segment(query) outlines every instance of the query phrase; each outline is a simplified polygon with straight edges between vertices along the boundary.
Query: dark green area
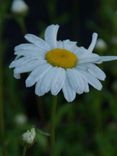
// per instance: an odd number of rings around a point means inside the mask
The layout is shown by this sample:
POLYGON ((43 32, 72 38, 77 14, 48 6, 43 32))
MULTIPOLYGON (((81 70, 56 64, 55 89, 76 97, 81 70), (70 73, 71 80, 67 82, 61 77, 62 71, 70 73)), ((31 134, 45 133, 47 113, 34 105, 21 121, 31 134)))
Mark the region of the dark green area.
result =
MULTIPOLYGON (((34 126, 38 129, 41 129, 49 133, 51 110, 51 95, 48 94, 41 98, 34 95, 34 88, 25 88, 25 81, 27 74, 22 75, 22 79, 18 80, 13 78, 13 72, 8 67, 10 62, 14 59, 13 48, 18 44, 25 42, 23 38, 25 32, 29 32, 37 35, 42 36, 46 27, 50 24, 56 23, 61 25, 58 37, 60 40, 65 39, 76 40, 79 46, 83 46, 88 47, 93 32, 98 32, 100 38, 102 38, 107 44, 107 49, 96 49, 96 52, 101 55, 117 55, 117 0, 91 0, 87 1, 83 0, 42 0, 28 0, 26 1, 29 7, 29 12, 24 15, 14 15, 11 11, 12 0, 1 0, 0 3, 0 121, 2 118, 2 104, 3 106, 4 124, 0 128, 0 156, 20 156, 22 155, 23 145, 21 139, 22 133, 34 126), (18 125, 15 121, 15 119, 18 114, 23 114, 28 118, 27 122, 22 125, 18 125), (6 152, 2 155, 2 145, 6 152)), ((100 92, 90 87, 90 92, 77 97, 73 104, 65 102, 62 92, 60 93, 58 98, 59 100, 56 115, 56 143, 54 153, 55 156, 117 156, 117 61, 104 63, 101 67, 105 72, 107 76, 106 81, 103 82, 103 88, 100 92)), ((37 129, 37 137, 33 146, 28 149, 27 156, 48 156, 50 145, 48 144, 49 136, 46 136, 37 129)))

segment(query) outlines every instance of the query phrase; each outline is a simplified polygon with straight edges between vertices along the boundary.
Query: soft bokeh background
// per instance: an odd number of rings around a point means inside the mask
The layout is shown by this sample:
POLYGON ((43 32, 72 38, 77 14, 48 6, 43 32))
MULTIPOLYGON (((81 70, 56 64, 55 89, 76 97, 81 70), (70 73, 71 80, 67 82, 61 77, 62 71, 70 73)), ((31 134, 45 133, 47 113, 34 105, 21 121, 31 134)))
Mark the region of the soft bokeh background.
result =
MULTIPOLYGON (((56 23, 61 25, 58 37, 60 39, 68 39, 78 41, 78 45, 88 47, 91 40, 91 36, 94 31, 98 33, 100 38, 105 42, 102 47, 98 46, 95 50, 99 55, 117 55, 117 0, 40 0, 27 0, 25 1, 29 7, 29 11, 23 16, 12 13, 11 8, 12 0, 0 0, 0 117, 0 121, 2 117, 2 105, 3 103, 4 117, 4 137, 2 134, 2 127, 0 127, 1 134, 0 141, 0 156, 2 156, 1 150, 3 142, 6 153, 5 156, 22 156, 22 146, 21 137, 22 133, 33 126, 48 132, 50 125, 51 103, 51 95, 48 94, 43 97, 37 97, 34 93, 34 87, 30 88, 25 88, 25 80, 28 74, 22 74, 22 80, 17 80, 13 78, 13 72, 8 67, 10 63, 14 58, 14 47, 19 44, 25 42, 23 35, 26 33, 32 33, 36 35, 42 36, 45 29, 49 24, 56 23)), ((59 102, 57 107, 56 120, 56 131, 57 135, 56 137, 55 156, 116 156, 117 154, 117 61, 102 64, 101 67, 106 72, 107 76, 106 80, 103 84, 103 90, 100 92, 91 87, 91 92, 77 97, 73 104, 69 104, 64 100, 62 92, 59 95, 59 102)), ((48 140, 49 138, 38 132, 37 137, 34 145, 28 150, 27 155, 30 156, 48 156, 49 150, 48 140)))

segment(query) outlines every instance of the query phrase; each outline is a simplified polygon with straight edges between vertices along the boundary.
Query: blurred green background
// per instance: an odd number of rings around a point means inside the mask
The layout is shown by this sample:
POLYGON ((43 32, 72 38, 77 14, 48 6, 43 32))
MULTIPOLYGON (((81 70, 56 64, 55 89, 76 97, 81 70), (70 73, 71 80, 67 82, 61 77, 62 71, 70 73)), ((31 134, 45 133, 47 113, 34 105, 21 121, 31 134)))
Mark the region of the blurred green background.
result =
MULTIPOLYGON (((25 33, 32 33, 36 35, 42 36, 46 27, 50 24, 59 24, 61 25, 58 37, 60 39, 69 39, 77 41, 79 46, 84 46, 87 48, 90 43, 92 33, 96 31, 99 35, 99 38, 103 39, 103 44, 96 47, 95 51, 101 55, 117 55, 117 0, 61 0, 25 0, 29 8, 27 13, 23 14, 17 14, 12 12, 11 8, 13 1, 11 0, 0 0, 0 120, 3 121, 2 118, 4 115, 4 122, 1 123, 0 132, 0 156, 3 156, 2 151, 2 145, 5 150, 4 156, 21 156, 23 147, 21 140, 21 134, 34 125, 37 129, 42 129, 48 133, 50 125, 51 103, 51 97, 50 93, 42 97, 37 97, 34 93, 34 87, 30 88, 25 88, 25 80, 28 74, 23 74, 21 80, 16 80, 13 76, 13 72, 8 67, 10 63, 14 58, 13 50, 16 45, 26 42, 23 37, 25 33)), ((56 143, 54 152, 54 156, 117 156, 117 61, 101 64, 101 68, 106 72, 107 76, 106 80, 103 84, 103 90, 100 92, 90 87, 90 93, 77 96, 76 100, 72 104, 65 101, 61 92, 59 95, 59 99, 56 116, 56 143)), ((48 139, 50 139, 37 131, 37 138, 34 144, 27 152, 27 156, 49 156, 49 146, 48 139)))

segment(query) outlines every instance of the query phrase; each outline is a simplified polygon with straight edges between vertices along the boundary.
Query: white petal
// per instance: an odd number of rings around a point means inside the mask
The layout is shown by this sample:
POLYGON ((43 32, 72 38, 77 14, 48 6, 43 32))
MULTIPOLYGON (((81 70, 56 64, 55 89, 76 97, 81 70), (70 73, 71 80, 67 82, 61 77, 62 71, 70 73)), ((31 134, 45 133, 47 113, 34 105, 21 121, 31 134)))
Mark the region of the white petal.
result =
POLYGON ((38 57, 41 55, 39 54, 45 51, 42 49, 41 49, 33 44, 21 44, 15 47, 15 53, 13 54, 20 56, 33 56, 38 57))
POLYGON ((49 50, 50 50, 50 46, 42 39, 32 34, 27 34, 25 35, 25 39, 26 39, 30 42, 42 49, 49 50))
POLYGON ((57 68, 56 70, 56 74, 55 75, 52 83, 51 90, 52 95, 57 95, 59 93, 63 86, 65 79, 65 70, 61 68, 57 68))
POLYGON ((80 73, 81 71, 82 75, 83 73, 86 78, 89 84, 91 85, 98 90, 101 90, 102 89, 102 85, 99 80, 98 80, 87 72, 81 70, 80 73))
POLYGON ((92 38, 91 44, 90 45, 88 49, 91 53, 93 51, 96 44, 97 39, 98 35, 97 33, 93 33, 92 38))
POLYGON ((90 64, 88 70, 92 75, 100 80, 105 80, 106 76, 105 74, 100 68, 93 64, 90 64))
POLYGON ((15 72, 14 70, 14 78, 19 79, 21 78, 20 74, 15 72))
POLYGON ((42 78, 42 80, 41 80, 38 82, 37 82, 35 90, 35 94, 41 96, 48 92, 49 91, 51 87, 52 81, 53 80, 56 73, 56 71, 55 73, 56 68, 54 69, 53 67, 51 70, 50 68, 42 78))
MULTIPOLYGON (((40 86, 42 82, 44 75, 44 73, 38 80, 35 87, 35 94, 39 96, 42 96, 42 93, 40 91, 40 86)), ((43 95, 45 94, 44 92, 43 95)), ((43 87, 44 87, 44 86, 43 85, 43 87)))
POLYGON ((84 81, 85 85, 84 92, 87 93, 89 92, 89 86, 87 81, 84 81))
POLYGON ((89 87, 88 82, 85 76, 78 70, 79 73, 83 81, 84 85, 84 92, 87 93, 89 92, 89 87))
POLYGON ((78 58, 84 55, 85 54, 87 54, 87 50, 83 47, 80 47, 76 46, 73 51, 78 57, 78 58))
POLYGON ((14 71, 17 73, 21 73, 30 72, 31 71, 39 65, 39 61, 37 60, 33 61, 31 61, 27 63, 23 64, 20 66, 16 67, 14 71))
POLYGON ((78 94, 82 94, 84 91, 85 86, 84 85, 84 81, 79 73, 76 69, 68 69, 67 72, 68 79, 70 83, 71 86, 75 89, 78 94))
POLYGON ((80 57, 79 58, 78 62, 79 64, 88 63, 95 63, 99 61, 100 61, 100 56, 96 54, 88 53, 87 54, 80 57))
POLYGON ((68 102, 72 102, 75 98, 76 97, 76 93, 72 87, 70 85, 67 77, 66 77, 62 90, 65 98, 68 102))
POLYGON ((26 87, 30 87, 34 85, 40 78, 42 75, 43 77, 43 73, 44 75, 48 70, 50 67, 47 63, 43 62, 45 63, 42 63, 38 66, 40 67, 38 67, 31 72, 31 73, 26 80, 26 87))
POLYGON ((66 49, 70 51, 73 51, 76 46, 76 42, 74 42, 69 40, 65 40, 63 41, 64 47, 64 49, 66 49))
POLYGON ((50 27, 49 25, 45 31, 45 40, 51 47, 52 48, 57 48, 57 34, 59 27, 59 25, 50 25, 50 27))
POLYGON ((28 43, 24 43, 24 44, 17 45, 14 49, 15 51, 24 50, 38 51, 39 51, 39 47, 33 44, 28 43))
POLYGON ((13 61, 11 63, 9 67, 9 68, 13 68, 24 64, 32 60, 32 58, 27 57, 23 57, 19 59, 16 59, 13 61))
POLYGON ((63 41, 57 41, 57 48, 63 49, 64 48, 63 41))
POLYGON ((109 61, 117 60, 117 56, 100 56, 100 60, 104 62, 109 61))
POLYGON ((87 64, 78 64, 78 66, 76 68, 81 70, 88 71, 88 67, 89 63, 85 63, 87 64))
POLYGON ((15 55, 27 57, 29 56, 33 57, 32 56, 36 58, 40 58, 40 52, 39 51, 37 52, 29 50, 19 50, 15 52, 15 55))

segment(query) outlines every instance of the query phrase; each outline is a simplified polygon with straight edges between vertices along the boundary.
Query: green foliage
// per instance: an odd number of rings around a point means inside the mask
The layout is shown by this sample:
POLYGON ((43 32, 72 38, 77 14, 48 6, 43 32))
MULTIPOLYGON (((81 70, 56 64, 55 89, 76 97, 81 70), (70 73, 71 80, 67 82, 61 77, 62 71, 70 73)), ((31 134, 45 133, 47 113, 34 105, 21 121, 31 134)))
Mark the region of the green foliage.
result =
MULTIPOLYGON (((56 144, 54 148, 54 156, 63 156, 61 155, 69 156, 117 156, 117 71, 116 62, 106 64, 102 67, 107 73, 107 78, 105 83, 103 81, 104 89, 100 92, 91 88, 90 93, 79 96, 77 98, 73 104, 64 102, 63 96, 61 93, 59 96, 59 103, 57 109, 55 120, 56 124, 56 144)), ((20 86, 21 82, 14 79, 10 70, 7 66, 7 62, 5 57, 5 53, 10 46, 8 40, 4 36, 5 31, 4 27, 9 17, 17 21, 18 25, 23 33, 26 31, 24 27, 25 23, 25 17, 21 17, 20 23, 17 16, 13 16, 10 10, 10 5, 13 1, 7 0, 0 2, 0 71, 0 111, 2 111, 2 104, 3 106, 4 114, 4 135, 0 142, 0 156, 2 156, 2 145, 6 151, 6 156, 18 156, 22 155, 23 147, 21 137, 23 133, 33 125, 36 126, 36 130, 37 134, 35 142, 28 150, 27 153, 28 156, 32 155, 35 156, 42 155, 40 156, 49 155, 50 149, 49 135, 51 107, 50 96, 48 93, 44 98, 36 100, 39 97, 34 97, 32 105, 30 106, 26 103, 24 99, 30 98, 30 94, 24 90, 31 90, 20 86), (16 125, 15 118, 19 113, 23 113, 29 120, 21 125, 16 125), (37 107, 39 106, 37 115, 35 115, 33 108, 32 108, 32 112, 31 117, 28 113, 30 107, 37 107), (43 129, 48 133, 45 133, 39 129, 43 129)), ((107 55, 105 54, 117 55, 117 41, 113 43, 113 38, 117 37, 117 0, 100 0, 97 12, 92 12, 98 16, 95 23, 92 19, 85 24, 89 32, 95 30, 100 33, 100 37, 104 39, 108 45, 107 51, 97 51, 97 53, 107 55)), ((66 10, 60 14, 57 11, 59 3, 62 3, 62 1, 53 0, 49 0, 44 3, 47 3, 46 7, 46 11, 48 19, 48 23, 69 24, 72 20, 72 32, 80 32, 80 27, 76 21, 73 22, 73 15, 78 18, 80 13, 80 6, 76 6, 77 2, 75 1, 71 2, 72 4, 72 12, 66 10), (76 14, 78 11, 78 15, 76 14)), ((47 21, 40 20, 39 25, 39 29, 41 37, 44 31, 44 27, 47 25, 47 21)), ((1 135, 3 133, 0 129, 1 135)))

